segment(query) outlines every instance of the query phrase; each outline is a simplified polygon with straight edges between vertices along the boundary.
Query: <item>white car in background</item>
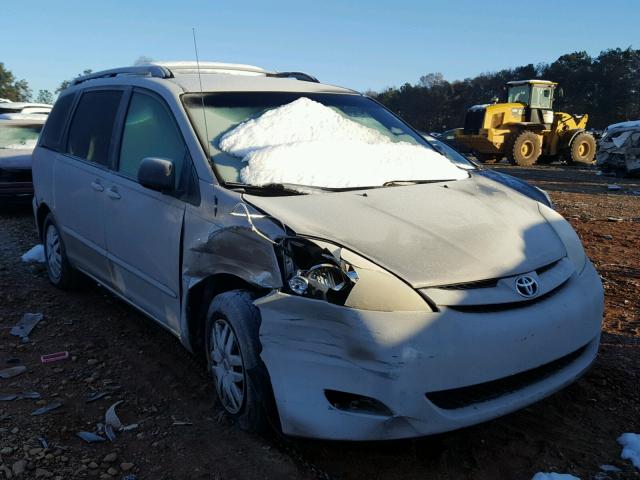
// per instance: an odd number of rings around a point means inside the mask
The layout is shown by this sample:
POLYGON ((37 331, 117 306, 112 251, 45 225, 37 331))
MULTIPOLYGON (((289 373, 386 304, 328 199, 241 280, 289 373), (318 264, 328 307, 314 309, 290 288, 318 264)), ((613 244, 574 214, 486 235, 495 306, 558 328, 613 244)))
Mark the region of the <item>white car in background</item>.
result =
POLYGON ((40 103, 24 102, 0 101, 0 120, 5 120, 9 119, 16 120, 27 120, 36 118, 46 119, 54 105, 40 103))
POLYGON ((0 114, 0 206, 8 204, 30 202, 33 194, 32 174, 31 170, 32 154, 45 121, 42 115, 32 114, 11 114, 20 115, 20 119, 3 119, 0 114))

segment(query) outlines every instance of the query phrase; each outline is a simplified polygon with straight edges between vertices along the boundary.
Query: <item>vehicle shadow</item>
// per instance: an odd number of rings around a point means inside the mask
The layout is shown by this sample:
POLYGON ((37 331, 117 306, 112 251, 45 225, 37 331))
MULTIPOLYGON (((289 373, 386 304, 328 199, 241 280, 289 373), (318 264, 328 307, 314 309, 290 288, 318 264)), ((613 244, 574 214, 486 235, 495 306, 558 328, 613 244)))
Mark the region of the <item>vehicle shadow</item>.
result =
POLYGON ((519 167, 502 163, 486 166, 500 172, 520 178, 547 191, 596 194, 601 195, 621 195, 640 196, 640 188, 640 178, 621 178, 603 175, 599 175, 596 167, 573 166, 557 164, 526 167, 519 167), (608 185, 618 185, 620 190, 609 190, 608 185))

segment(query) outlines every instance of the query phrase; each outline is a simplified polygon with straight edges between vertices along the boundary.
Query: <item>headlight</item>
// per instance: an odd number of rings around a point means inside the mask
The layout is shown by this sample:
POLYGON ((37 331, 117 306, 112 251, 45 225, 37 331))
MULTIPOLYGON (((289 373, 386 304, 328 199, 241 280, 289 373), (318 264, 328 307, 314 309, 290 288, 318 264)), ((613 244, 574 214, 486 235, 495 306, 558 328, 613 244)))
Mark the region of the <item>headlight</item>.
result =
POLYGON ((583 270, 586 264, 586 255, 581 242, 577 234, 568 222, 559 214, 545 205, 539 204, 539 210, 549 225, 553 228, 565 247, 568 259, 574 264, 576 271, 580 274, 583 270))
POLYGON ((319 244, 303 238, 288 238, 282 245, 282 259, 284 282, 292 293, 313 298, 327 300, 336 303, 343 303, 352 287, 358 280, 358 275, 349 263, 332 254, 327 244, 319 244))
POLYGON ((364 310, 387 311, 431 311, 424 298, 411 287, 395 276, 370 261, 351 251, 328 242, 300 237, 293 237, 287 239, 277 247, 280 255, 285 288, 289 293, 330 302, 339 305, 364 310))
POLYGON ((349 287, 350 282, 356 283, 358 276, 354 271, 344 271, 341 267, 329 263, 316 265, 305 271, 299 271, 289 279, 288 283, 291 290, 300 295, 304 294, 308 289, 319 292, 325 295, 331 290, 337 292, 349 287))

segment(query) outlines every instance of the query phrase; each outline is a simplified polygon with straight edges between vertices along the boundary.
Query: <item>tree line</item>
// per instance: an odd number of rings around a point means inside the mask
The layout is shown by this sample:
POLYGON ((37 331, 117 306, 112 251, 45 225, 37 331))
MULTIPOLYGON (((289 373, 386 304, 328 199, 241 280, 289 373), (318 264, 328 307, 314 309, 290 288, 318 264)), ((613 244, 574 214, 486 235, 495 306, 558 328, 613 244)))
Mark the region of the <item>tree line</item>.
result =
MULTIPOLYGON (((422 76, 416 84, 406 83, 398 88, 389 88, 381 92, 367 92, 421 131, 442 131, 462 126, 466 111, 471 105, 489 103, 493 97, 504 98, 504 85, 507 81, 537 78, 558 82, 563 89, 564 97, 555 99, 555 110, 578 114, 589 113, 589 127, 601 129, 612 123, 640 119, 640 51, 629 48, 604 50, 596 58, 583 51, 563 55, 551 63, 529 64, 478 75, 472 78, 450 81, 446 80, 441 73, 430 73, 422 76)), ((40 90, 34 97, 26 79, 17 79, 0 61, 0 98, 16 101, 34 101, 52 104, 55 95, 66 88, 72 81, 64 79, 53 93, 47 90, 40 90)), ((153 60, 141 55, 133 64, 143 64, 153 60)), ((86 70, 81 74, 89 74, 92 70, 86 70)))
MULTIPOLYGON (((34 96, 28 82, 24 79, 17 80, 13 73, 4 66, 4 63, 0 62, 0 98, 17 102, 32 102, 53 104, 57 95, 71 85, 72 80, 67 79, 62 81, 58 86, 53 93, 47 89, 41 90, 34 96)), ((133 65, 140 65, 152 62, 152 58, 141 54, 134 62, 133 65)), ((75 78, 92 73, 92 69, 86 69, 81 74, 77 74, 75 78)))
POLYGON ((558 82, 563 89, 564 97, 555 99, 554 110, 577 114, 589 113, 589 128, 603 129, 610 124, 622 121, 640 119, 640 51, 629 48, 604 50, 596 58, 583 51, 563 55, 551 63, 530 64, 479 75, 462 80, 448 81, 439 73, 432 73, 422 76, 416 84, 406 83, 398 88, 389 88, 381 92, 368 92, 376 99, 401 116, 416 128, 425 132, 442 131, 463 126, 466 111, 472 105, 490 103, 492 98, 497 97, 504 101, 504 84, 509 81, 539 78, 558 82))

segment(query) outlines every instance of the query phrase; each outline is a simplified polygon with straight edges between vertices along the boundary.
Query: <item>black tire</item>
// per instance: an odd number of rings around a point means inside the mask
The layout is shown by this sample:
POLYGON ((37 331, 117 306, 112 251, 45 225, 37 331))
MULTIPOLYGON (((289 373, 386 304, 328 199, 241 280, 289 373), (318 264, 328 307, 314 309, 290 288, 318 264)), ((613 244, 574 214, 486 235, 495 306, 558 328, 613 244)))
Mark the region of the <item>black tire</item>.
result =
POLYGON ((75 289, 78 285, 79 279, 79 273, 73 268, 69 262, 64 244, 58 228, 51 213, 49 213, 46 217, 43 223, 42 236, 42 240, 44 247, 45 263, 49 279, 52 284, 58 288, 65 290, 75 289), (51 238, 55 235, 57 242, 51 238))
POLYGON ((596 140, 590 133, 582 132, 575 136, 569 147, 570 160, 572 164, 593 164, 596 153, 596 140))
POLYGON ((521 166, 530 166, 536 163, 541 154, 542 149, 540 136, 531 131, 524 131, 515 134, 507 144, 507 157, 510 163, 521 166))
POLYGON ((277 413, 271 385, 266 367, 260 358, 261 346, 259 339, 259 329, 261 321, 260 313, 253 303, 251 294, 243 290, 234 290, 217 295, 211 302, 206 315, 205 346, 207 367, 211 374, 218 400, 228 416, 235 420, 243 430, 259 433, 266 432, 271 424, 278 431, 277 413), (243 395, 238 409, 230 408, 229 401, 230 397, 224 393, 222 384, 216 375, 214 364, 226 369, 221 362, 214 362, 214 328, 219 328, 222 323, 229 326, 237 341, 238 353, 242 359, 243 395))

